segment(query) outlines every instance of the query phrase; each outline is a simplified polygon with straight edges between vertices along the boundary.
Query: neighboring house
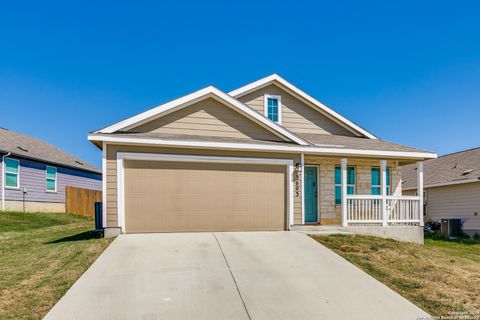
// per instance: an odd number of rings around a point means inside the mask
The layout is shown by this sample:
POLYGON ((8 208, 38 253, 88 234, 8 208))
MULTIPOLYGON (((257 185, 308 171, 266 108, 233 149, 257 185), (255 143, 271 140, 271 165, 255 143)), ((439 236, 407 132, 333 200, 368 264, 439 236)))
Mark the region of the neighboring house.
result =
POLYGON ((43 141, 0 127, 0 162, 1 208, 3 210, 37 212, 35 211, 65 212, 65 187, 70 186, 100 190, 102 186, 102 178, 101 171, 95 167, 43 141))
MULTIPOLYGON (((426 161, 424 165, 425 210, 424 212, 426 219, 438 222, 442 219, 458 218, 463 220, 462 228, 465 233, 472 236, 476 234, 480 235, 480 148, 472 149, 442 156, 436 159, 426 161)), ((407 194, 416 195, 416 167, 409 165, 402 168, 402 172, 403 188, 407 194)))
POLYGON ((434 153, 383 141, 275 74, 227 93, 210 86, 139 114, 89 134, 88 139, 103 150, 104 196, 104 223, 107 232, 234 231, 245 230, 290 230, 293 226, 307 224, 384 227, 401 225, 414 226, 417 234, 422 221, 420 197, 402 197, 399 165, 413 163, 436 157, 434 153), (348 206, 340 205, 348 201, 348 206))

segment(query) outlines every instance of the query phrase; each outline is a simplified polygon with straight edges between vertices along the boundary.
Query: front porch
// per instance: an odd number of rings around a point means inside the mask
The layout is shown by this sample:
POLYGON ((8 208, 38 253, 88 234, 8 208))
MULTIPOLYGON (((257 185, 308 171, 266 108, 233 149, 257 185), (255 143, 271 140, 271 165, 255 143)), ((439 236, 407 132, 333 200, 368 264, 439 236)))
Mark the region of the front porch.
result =
POLYGON ((418 187, 417 196, 403 196, 402 192, 400 166, 414 161, 402 159, 334 158, 319 157, 312 155, 302 155, 298 170, 302 172, 301 176, 302 212, 301 223, 296 223, 294 229, 324 231, 336 231, 377 235, 404 233, 411 229, 416 236, 423 225, 423 182, 423 161, 417 161, 417 171, 418 187), (388 231, 384 229, 393 229, 388 231))

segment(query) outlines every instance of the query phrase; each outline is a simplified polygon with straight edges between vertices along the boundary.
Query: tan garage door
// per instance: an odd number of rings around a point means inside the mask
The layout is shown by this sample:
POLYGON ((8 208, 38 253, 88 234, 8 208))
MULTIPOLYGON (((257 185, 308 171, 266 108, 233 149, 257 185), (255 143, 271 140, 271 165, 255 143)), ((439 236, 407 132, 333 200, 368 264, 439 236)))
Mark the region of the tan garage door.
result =
POLYGON ((286 167, 273 165, 228 164, 214 163, 147 161, 127 160, 125 164, 125 229, 127 233, 144 232, 209 231, 284 230, 286 218, 286 167))

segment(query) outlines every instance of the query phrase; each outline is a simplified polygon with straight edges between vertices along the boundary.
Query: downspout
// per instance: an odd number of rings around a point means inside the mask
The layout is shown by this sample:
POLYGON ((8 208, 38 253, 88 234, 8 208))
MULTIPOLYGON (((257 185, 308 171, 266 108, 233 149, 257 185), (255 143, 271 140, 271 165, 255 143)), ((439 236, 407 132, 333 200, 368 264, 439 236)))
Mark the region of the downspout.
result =
POLYGON ((6 177, 5 172, 5 158, 11 155, 11 152, 8 152, 8 153, 2 156, 2 179, 1 177, 2 183, 2 188, 1 186, 2 192, 2 211, 5 211, 5 181, 6 177))

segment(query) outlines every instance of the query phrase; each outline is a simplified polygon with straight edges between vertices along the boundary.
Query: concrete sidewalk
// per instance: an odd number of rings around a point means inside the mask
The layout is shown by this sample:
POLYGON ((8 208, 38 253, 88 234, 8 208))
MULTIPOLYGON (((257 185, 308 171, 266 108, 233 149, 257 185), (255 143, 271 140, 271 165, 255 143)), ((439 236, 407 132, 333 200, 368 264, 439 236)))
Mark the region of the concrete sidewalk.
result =
POLYGON ((416 319, 427 314, 397 294, 304 234, 293 232, 240 232, 236 233, 181 233, 120 235, 46 316, 46 320, 91 319, 140 319, 144 320, 175 319, 379 319, 416 319))

